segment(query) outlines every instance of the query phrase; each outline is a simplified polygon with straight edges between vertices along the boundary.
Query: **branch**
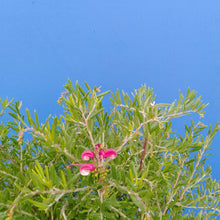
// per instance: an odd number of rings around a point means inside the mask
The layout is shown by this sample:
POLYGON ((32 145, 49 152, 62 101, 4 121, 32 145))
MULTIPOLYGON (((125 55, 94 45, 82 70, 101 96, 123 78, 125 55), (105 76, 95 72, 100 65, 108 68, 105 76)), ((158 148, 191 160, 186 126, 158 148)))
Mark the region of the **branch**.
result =
POLYGON ((67 218, 68 218, 73 211, 80 205, 82 201, 84 201, 89 194, 91 194, 92 190, 92 189, 87 193, 82 197, 82 198, 73 209, 70 209, 72 210, 68 213, 67 218))
POLYGON ((63 194, 76 192, 86 190, 90 188, 91 187, 84 187, 82 188, 78 188, 74 190, 58 190, 60 189, 53 190, 49 190, 41 191, 37 190, 26 194, 24 195, 25 197, 33 195, 42 194, 48 193, 53 194, 63 194))
MULTIPOLYGON (((183 115, 183 116, 190 113, 198 113, 194 110, 190 110, 186 111, 184 113, 184 111, 176 113, 171 114, 164 117, 164 116, 157 117, 157 119, 159 119, 168 118, 166 119, 167 121, 169 117, 174 117, 179 115, 183 115)), ((138 110, 134 108, 130 107, 126 105, 121 104, 116 106, 115 106, 113 110, 114 113, 117 107, 119 107, 126 108, 132 111, 137 111, 145 116, 147 115, 147 113, 143 111, 138 110)))
POLYGON ((124 217, 125 219, 129 219, 129 218, 117 209, 115 207, 111 206, 112 209, 120 214, 120 216, 124 217))
POLYGON ((24 211, 19 209, 18 212, 19 212, 30 217, 34 218, 38 220, 40 220, 40 219, 36 217, 36 216, 24 211))
MULTIPOLYGON (((172 187, 173 189, 173 191, 176 187, 178 183, 182 170, 184 163, 185 160, 183 160, 179 171, 177 175, 177 176, 174 186, 172 187)), ((171 202, 174 195, 174 194, 172 191, 171 193, 167 203, 166 202, 166 206, 162 214, 163 215, 165 215, 169 206, 169 205, 171 202)))
POLYGON ((181 203, 177 205, 180 206, 184 208, 195 209, 203 209, 208 210, 206 209, 216 211, 220 213, 220 209, 209 207, 200 207, 192 206, 188 206, 182 205, 181 203))
POLYGON ((140 197, 137 193, 133 191, 128 189, 128 188, 121 186, 118 185, 118 186, 114 183, 111 184, 111 185, 117 188, 118 187, 128 192, 128 194, 134 194, 136 197, 140 202, 143 206, 145 210, 145 214, 148 220, 152 219, 151 218, 148 212, 147 211, 147 207, 146 206, 140 197))
POLYGON ((123 143, 117 150, 118 153, 125 145, 128 141, 132 139, 135 134, 145 125, 151 122, 156 121, 160 124, 162 122, 157 119, 150 119, 140 124, 138 128, 130 134, 130 136, 125 139, 123 143))
POLYGON ((65 209, 68 204, 69 204, 68 201, 66 201, 63 206, 61 210, 60 215, 61 213, 64 219, 64 220, 68 220, 67 219, 65 212, 65 209))
MULTIPOLYGON (((17 202, 21 196, 23 192, 21 191, 16 198, 11 206, 10 210, 9 211, 7 220, 11 220, 13 217, 15 207, 18 205, 17 202)), ((28 187, 29 185, 32 181, 31 179, 27 184, 28 187)))
POLYGON ((67 217, 69 217, 69 216, 72 212, 73 211, 80 205, 82 201, 84 201, 88 195, 93 191, 91 189, 89 192, 84 195, 80 201, 80 202, 78 202, 76 206, 68 213, 67 217))
POLYGON ((15 176, 5 172, 5 171, 0 170, 0 174, 1 173, 5 175, 9 176, 17 180, 19 178, 15 176))
MULTIPOLYGON (((28 128, 21 130, 21 132, 19 134, 19 138, 23 136, 23 133, 28 131, 32 131, 37 134, 41 136, 47 141, 47 139, 45 135, 38 131, 33 128, 28 128)), ((76 161, 78 161, 75 157, 70 154, 66 149, 62 150, 59 146, 60 145, 55 144, 51 146, 54 147, 58 149, 64 153, 73 160, 76 161)))
POLYGON ((158 209, 160 213, 162 212, 161 209, 159 202, 157 191, 155 191, 156 198, 158 209))
POLYGON ((184 115, 182 116, 192 113, 198 113, 194 110, 187 110, 189 111, 185 111, 172 114, 166 116, 162 116, 158 118, 166 118, 165 121, 166 121, 171 117, 179 116, 180 115, 184 115))
POLYGON ((203 155, 208 145, 206 144, 203 148, 202 152, 201 152, 197 162, 193 171, 190 177, 189 178, 188 183, 184 189, 181 195, 180 196, 179 200, 178 201, 180 202, 182 200, 185 193, 188 189, 189 188, 191 188, 189 185, 197 169, 197 168, 199 165, 203 155))
POLYGON ((91 131, 89 130, 88 123, 88 117, 86 118, 81 105, 80 107, 79 105, 79 108, 82 114, 83 119, 85 122, 85 126, 86 124, 87 131, 90 137, 92 144, 95 150, 95 144, 91 131))
POLYGON ((5 149, 4 149, 2 145, 0 145, 1 150, 7 155, 8 159, 14 163, 18 168, 19 166, 15 160, 10 156, 10 153, 9 155, 5 149))
POLYGON ((41 136, 46 140, 47 140, 44 134, 38 131, 33 128, 24 128, 26 129, 22 129, 19 134, 19 138, 21 138, 22 137, 24 132, 31 131, 32 131, 37 134, 41 136))
MULTIPOLYGON (((101 204, 103 203, 103 190, 101 189, 98 191, 101 204)), ((103 220, 103 215, 101 210, 101 206, 100 208, 100 219, 103 220)))
POLYGON ((121 104, 116 106, 115 106, 113 110, 114 113, 117 107, 121 107, 126 108, 132 111, 137 111, 145 116, 146 114, 147 116, 147 113, 143 111, 138 110, 134 108, 130 107, 126 105, 121 104))
POLYGON ((143 151, 141 157, 140 163, 139 172, 141 171, 144 158, 146 154, 146 147, 148 142, 148 138, 146 137, 144 142, 143 151))
POLYGON ((62 150, 62 149, 59 145, 55 144, 51 146, 54 147, 58 149, 59 150, 64 153, 73 160, 76 161, 78 161, 75 157, 70 154, 66 149, 62 150))

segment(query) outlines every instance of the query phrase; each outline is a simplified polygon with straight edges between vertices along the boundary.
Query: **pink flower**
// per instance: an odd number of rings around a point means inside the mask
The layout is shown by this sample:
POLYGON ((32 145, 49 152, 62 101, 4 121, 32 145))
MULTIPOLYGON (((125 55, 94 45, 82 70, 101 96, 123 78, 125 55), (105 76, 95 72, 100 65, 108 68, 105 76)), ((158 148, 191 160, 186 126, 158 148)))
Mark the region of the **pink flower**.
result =
MULTIPOLYGON (((82 158, 82 160, 87 161, 94 158, 98 161, 98 165, 100 161, 98 160, 100 159, 105 159, 109 157, 111 159, 115 159, 117 155, 117 152, 115 150, 111 149, 107 149, 106 151, 102 149, 99 149, 99 152, 98 149, 101 145, 100 143, 95 145, 96 149, 95 148, 95 153, 93 151, 89 150, 84 151, 81 156, 82 158), (95 156, 96 153, 99 153, 98 154, 99 159, 95 156)), ((66 167, 79 166, 80 166, 80 171, 81 175, 85 176, 89 175, 90 172, 95 170, 96 168, 100 168, 90 163, 87 163, 83 164, 71 164, 66 167)))
POLYGON ((83 164, 80 169, 80 171, 81 175, 85 176, 89 175, 90 171, 94 171, 96 167, 92 164, 90 163, 85 163, 87 164, 83 164))
POLYGON ((94 158, 94 152, 89 150, 87 150, 83 152, 82 155, 82 160, 87 161, 91 158, 91 159, 94 158))
POLYGON ((93 164, 89 163, 84 163, 86 164, 71 164, 66 167, 79 166, 80 166, 80 171, 81 175, 85 176, 89 175, 90 171, 94 171, 96 168, 93 164))
POLYGON ((109 157, 112 159, 115 159, 117 155, 117 152, 115 150, 111 149, 108 149, 104 152, 104 156, 103 156, 105 160, 108 156, 109 157))

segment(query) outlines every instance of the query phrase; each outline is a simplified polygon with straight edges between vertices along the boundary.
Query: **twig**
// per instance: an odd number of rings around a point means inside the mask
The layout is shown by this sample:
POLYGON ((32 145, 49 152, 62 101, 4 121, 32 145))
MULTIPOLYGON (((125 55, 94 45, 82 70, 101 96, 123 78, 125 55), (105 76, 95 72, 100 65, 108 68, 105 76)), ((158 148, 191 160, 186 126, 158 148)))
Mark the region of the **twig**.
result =
POLYGON ((86 118, 81 105, 80 107, 79 105, 79 108, 82 114, 83 119, 85 122, 85 126, 86 124, 87 131, 90 137, 92 144, 95 150, 95 144, 91 131, 89 130, 88 123, 88 117, 86 118))
POLYGON ((117 209, 115 207, 111 206, 112 209, 120 214, 120 216, 124 217, 125 218, 129 219, 129 218, 117 209))
POLYGON ((19 209, 18 212, 19 212, 23 214, 34 218, 38 220, 40 220, 40 219, 36 217, 36 216, 24 211, 19 209))
POLYGON ((87 193, 86 193, 80 201, 81 202, 78 202, 76 206, 72 209, 70 211, 67 215, 67 218, 69 218, 70 214, 80 205, 83 200, 85 200, 88 195, 91 194, 92 190, 91 190, 87 193))
POLYGON ((19 138, 23 136, 23 133, 28 131, 32 131, 37 134, 41 136, 46 140, 47 140, 45 136, 45 135, 38 131, 33 128, 24 128, 26 129, 22 129, 19 134, 19 138))
MULTIPOLYGON (((180 170, 179 171, 177 175, 177 177, 175 183, 173 187, 173 189, 174 191, 178 183, 182 170, 185 160, 183 160, 181 164, 180 170)), ((167 203, 166 202, 166 206, 162 214, 163 215, 165 215, 169 206, 169 205, 171 202, 174 195, 171 191, 171 193, 167 203)), ((179 156, 180 158, 180 155, 179 156)))
POLYGON ((73 160, 76 161, 78 161, 75 157, 70 154, 66 149, 62 150, 62 149, 59 145, 55 144, 51 146, 54 147, 58 149, 59 150, 64 153, 73 160))
MULTIPOLYGON (((121 107, 126 108, 132 111, 137 111, 137 109, 130 107, 126 105, 121 104, 116 106, 115 106, 113 110, 114 113, 117 107, 121 107)), ((144 116, 148 114, 147 113, 143 111, 138 110, 138 112, 144 115, 144 116)))
POLYGON ((90 188, 91 187, 84 187, 82 188, 78 188, 74 190, 58 190, 60 189, 54 190, 49 190, 41 191, 37 190, 26 194, 24 195, 25 197, 30 196, 36 195, 39 194, 43 194, 47 193, 54 194, 60 194, 65 193, 63 194, 70 193, 86 190, 90 188))
MULTIPOLYGON (((167 203, 166 202, 166 206, 162 214, 165 215, 170 203, 171 203, 173 197, 173 193, 171 192, 170 196, 167 203)), ((180 175, 182 171, 180 168, 180 172, 179 170, 177 177, 176 182, 174 185, 173 189, 175 189, 176 186, 178 182, 180 175)))
POLYGON ((141 157, 139 171, 139 173, 142 169, 143 162, 146 152, 146 147, 148 142, 148 138, 146 136, 143 147, 143 151, 141 157))
POLYGON ((202 207, 190 206, 186 206, 181 204, 177 204, 180 206, 184 208, 195 209, 204 209, 208 210, 206 209, 216 211, 219 213, 220 213, 220 209, 209 207, 202 207))
MULTIPOLYGON (((9 211, 7 220, 11 220, 13 217, 14 212, 14 208, 18 205, 17 202, 21 196, 23 192, 21 191, 16 198, 13 203, 9 211)), ((27 184, 28 187, 29 185, 32 181, 31 179, 27 184)))
POLYGON ((59 154, 58 152, 54 159, 49 162, 48 167, 53 163, 54 163, 54 162, 57 158, 58 156, 59 158, 59 154))
MULTIPOLYGON (((101 204, 103 203, 103 191, 101 188, 99 191, 99 195, 101 204)), ((103 220, 103 215, 100 207, 100 219, 103 220)))
POLYGON ((180 202, 182 200, 185 193, 188 189, 188 188, 192 188, 187 185, 191 182, 191 181, 197 169, 197 167, 198 167, 204 153, 208 145, 206 144, 203 148, 203 150, 201 152, 197 162, 193 171, 190 177, 189 178, 188 183, 181 194, 179 199, 178 201, 180 202))
POLYGON ((135 134, 145 125, 151 122, 156 121, 160 124, 162 122, 156 119, 150 119, 140 124, 138 128, 130 134, 130 136, 125 139, 123 143, 117 150, 118 153, 125 145, 128 141, 132 139, 135 134))
POLYGON ((184 115, 182 116, 192 113, 196 113, 196 111, 194 110, 188 110, 188 111, 176 113, 165 116, 158 117, 161 118, 166 118, 165 121, 168 121, 170 119, 168 118, 174 117, 180 115, 184 115))
MULTIPOLYGON (((91 189, 89 192, 84 195, 80 201, 84 201, 88 195, 93 191, 91 189)), ((75 210, 80 204, 80 202, 78 203, 77 204, 71 211, 71 212, 75 210)), ((69 216, 69 215, 68 214, 68 216, 69 216)))
MULTIPOLYGON (((145 178, 142 179, 142 180, 148 183, 149 183, 150 186, 152 191, 153 187, 153 183, 147 179, 145 178)), ((140 179, 142 178, 137 178, 140 179)))
MULTIPOLYGON (((164 116, 157 117, 157 119, 159 119, 168 118, 166 119, 167 121, 169 117, 173 117, 179 115, 183 114, 181 115, 185 116, 183 115, 191 113, 196 113, 196 111, 194 110, 190 110, 186 111, 184 113, 184 111, 176 113, 171 114, 164 117, 164 116)), ((146 114, 147 116, 147 113, 143 111, 138 110, 134 108, 130 107, 126 105, 121 104, 116 106, 115 106, 113 110, 114 113, 116 111, 114 110, 118 107, 121 107, 126 108, 132 111, 137 111, 145 116, 146 114)))
POLYGON ((161 213, 162 212, 161 209, 159 202, 158 197, 157 191, 155 191, 156 198, 158 209, 160 212, 161 213))
POLYGON ((0 173, 4 174, 13 178, 17 180, 19 178, 17 177, 5 172, 5 171, 0 170, 0 173))
POLYGON ((136 196, 136 197, 142 205, 144 207, 145 213, 146 216, 148 220, 152 219, 151 218, 148 212, 147 211, 147 207, 146 206, 140 197, 137 193, 131 190, 127 190, 129 189, 123 186, 115 185, 117 184, 113 183, 111 185, 117 188, 118 187, 128 192, 128 194, 132 194, 136 196))
POLYGON ((15 160, 10 156, 10 153, 9 155, 5 149, 4 149, 2 145, 0 145, 0 147, 5 154, 6 154, 10 161, 12 161, 18 168, 19 166, 15 160))
POLYGON ((22 174, 23 171, 23 161, 22 163, 23 159, 23 155, 22 142, 20 144, 20 154, 21 154, 20 158, 21 156, 20 161, 20 170, 22 174))
POLYGON ((60 215, 61 213, 64 219, 64 220, 68 220, 67 219, 65 212, 65 209, 68 204, 68 201, 66 201, 63 206, 61 210, 61 211, 60 215))
POLYGON ((10 207, 10 205, 2 203, 0 203, 0 206, 10 207))

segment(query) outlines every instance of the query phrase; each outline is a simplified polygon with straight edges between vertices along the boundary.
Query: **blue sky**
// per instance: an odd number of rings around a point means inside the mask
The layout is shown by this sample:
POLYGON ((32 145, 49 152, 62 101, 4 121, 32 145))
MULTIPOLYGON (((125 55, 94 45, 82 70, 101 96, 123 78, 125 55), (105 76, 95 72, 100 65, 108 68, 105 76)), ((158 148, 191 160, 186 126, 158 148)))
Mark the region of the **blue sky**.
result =
MULTIPOLYGON (((22 100, 24 109, 27 107, 32 111, 36 109, 42 121, 50 114, 60 114, 62 110, 56 103, 59 96, 64 91, 63 86, 69 77, 74 83, 77 79, 82 84, 85 80, 91 85, 102 85, 102 89, 115 91, 117 87, 128 92, 145 84, 153 88, 157 96, 156 102, 170 102, 178 97, 178 90, 185 92, 188 87, 195 89, 205 102, 211 103, 207 108, 207 113, 202 121, 207 124, 215 124, 219 119, 220 97, 220 13, 220 4, 218 0, 207 1, 203 0, 165 1, 160 0, 156 1, 144 0, 137 1, 119 0, 104 1, 54 0, 21 0, 17 1, 7 0, 0 0, 0 98, 7 97, 22 100)), ((220 135, 218 132, 212 145, 214 154, 208 162, 213 168, 213 176, 220 180, 220 162, 219 158, 220 152, 220 135)), ((182 130, 184 120, 176 127, 182 130)))

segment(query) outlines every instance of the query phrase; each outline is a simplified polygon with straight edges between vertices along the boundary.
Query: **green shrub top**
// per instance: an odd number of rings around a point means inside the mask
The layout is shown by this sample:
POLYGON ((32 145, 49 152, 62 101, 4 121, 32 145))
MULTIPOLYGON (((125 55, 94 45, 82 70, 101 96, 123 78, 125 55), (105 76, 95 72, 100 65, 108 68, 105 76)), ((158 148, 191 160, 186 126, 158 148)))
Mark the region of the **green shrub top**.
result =
POLYGON ((196 113, 203 117, 205 105, 201 101, 201 97, 197 97, 195 91, 188 89, 185 97, 179 92, 179 99, 170 104, 156 103, 152 88, 144 86, 133 92, 131 96, 124 92, 115 91, 110 98, 112 106, 110 110, 106 110, 103 105, 102 100, 110 91, 101 93, 100 88, 94 87, 92 90, 86 82, 84 90, 77 82, 74 88, 70 80, 65 86, 66 90, 59 99, 58 104, 63 104, 64 112, 60 117, 47 118, 44 124, 39 122, 36 111, 32 115, 27 108, 25 116, 21 112, 21 103, 0 99, 2 108, 0 115, 7 113, 11 118, 0 126, 0 219, 23 219, 65 219, 136 219, 210 219, 220 214, 219 197, 219 183, 211 178, 211 168, 206 165, 207 153, 215 134, 219 128, 218 123, 213 129, 209 128, 206 135, 204 135, 207 126, 200 122, 192 122, 185 126, 185 134, 181 135, 172 130, 172 121, 176 118, 196 113))

